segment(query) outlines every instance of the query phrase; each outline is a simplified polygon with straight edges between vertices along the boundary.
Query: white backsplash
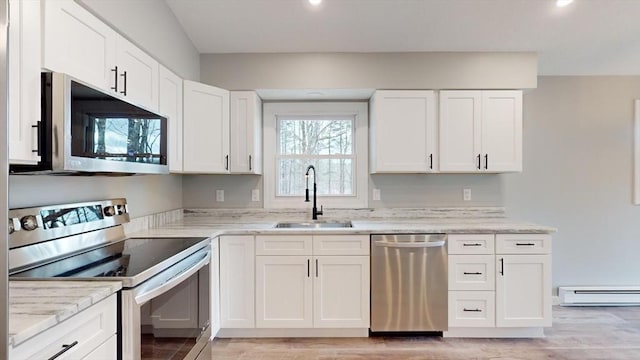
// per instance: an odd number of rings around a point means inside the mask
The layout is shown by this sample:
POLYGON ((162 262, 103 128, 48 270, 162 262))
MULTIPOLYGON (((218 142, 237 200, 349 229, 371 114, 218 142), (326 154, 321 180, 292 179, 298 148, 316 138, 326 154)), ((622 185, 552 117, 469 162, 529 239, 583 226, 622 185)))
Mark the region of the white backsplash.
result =
POLYGON ((166 224, 181 220, 183 217, 184 212, 182 208, 140 217, 133 219, 131 219, 129 223, 124 224, 125 235, 145 230, 150 228, 159 227, 166 224))

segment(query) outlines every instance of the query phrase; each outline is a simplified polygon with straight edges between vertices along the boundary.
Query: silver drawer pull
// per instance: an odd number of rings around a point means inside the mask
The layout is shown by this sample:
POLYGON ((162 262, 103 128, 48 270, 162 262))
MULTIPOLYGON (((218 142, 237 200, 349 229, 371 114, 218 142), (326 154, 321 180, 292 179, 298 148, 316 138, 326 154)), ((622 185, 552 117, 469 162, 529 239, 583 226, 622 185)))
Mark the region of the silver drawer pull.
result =
POLYGON ((48 359, 49 360, 53 360, 59 357, 72 348, 77 345, 78 345, 78 341, 75 341, 70 344, 64 344, 62 345, 63 349, 58 352, 48 359))
POLYGON ((482 244, 480 243, 464 243, 463 246, 482 246, 482 244))
POLYGON ((535 244, 533 243, 516 243, 516 246, 535 246, 535 244))
POLYGON ((470 309, 464 308, 463 311, 466 312, 482 312, 482 310, 475 308, 477 309, 470 309))
POLYGON ((482 273, 480 272, 463 272, 464 275, 482 275, 482 273))

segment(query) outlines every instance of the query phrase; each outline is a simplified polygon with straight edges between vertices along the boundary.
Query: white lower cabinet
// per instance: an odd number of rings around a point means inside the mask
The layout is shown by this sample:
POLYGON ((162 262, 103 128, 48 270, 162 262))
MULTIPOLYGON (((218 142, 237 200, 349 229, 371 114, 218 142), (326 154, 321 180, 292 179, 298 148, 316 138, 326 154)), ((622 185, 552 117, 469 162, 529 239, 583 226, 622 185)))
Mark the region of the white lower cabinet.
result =
MULTIPOLYGON (((547 234, 534 234, 460 235, 449 235, 449 331, 468 328, 501 328, 506 331, 495 336, 511 336, 507 328, 538 328, 551 326, 551 236, 547 234)), ((465 336, 492 336, 491 332, 478 333, 464 332, 465 336)))
POLYGON ((365 239, 368 245, 368 236, 346 236, 342 235, 330 236, 294 236, 258 236, 256 240, 258 247, 256 259, 256 327, 276 329, 281 328, 369 328, 369 247, 361 245, 365 239), (340 246, 344 255, 314 255, 326 253, 340 253, 340 246), (344 240, 344 243, 332 242, 331 237, 344 240), (359 249, 359 255, 352 255, 359 249))
POLYGON ((369 319, 370 299, 370 261, 369 256, 319 256, 315 259, 315 275, 313 279, 313 312, 314 328, 368 328, 370 323, 369 319))
POLYGON ((313 299, 313 293, 311 277, 311 257, 307 256, 256 256, 256 328, 309 328, 313 326, 313 315, 312 311, 313 299))
POLYGON ((221 328, 255 328, 255 241, 254 236, 220 236, 220 316, 221 328))
POLYGON ((115 344, 117 325, 117 305, 116 294, 114 294, 53 327, 14 347, 9 347, 9 358, 13 360, 49 359, 62 350, 68 348, 58 359, 98 359, 102 360, 117 359, 117 352, 115 344))
POLYGON ((211 323, 212 337, 213 338, 217 335, 221 327, 220 308, 220 257, 219 238, 214 238, 211 243, 211 252, 210 275, 210 287, 211 291, 210 298, 211 323))
POLYGON ((500 327, 506 327, 551 326, 551 262, 550 255, 497 255, 497 264, 500 268, 497 278, 496 287, 496 325, 500 327))
POLYGON ((450 327, 495 327, 495 291, 449 291, 449 304, 448 308, 449 322, 450 327))

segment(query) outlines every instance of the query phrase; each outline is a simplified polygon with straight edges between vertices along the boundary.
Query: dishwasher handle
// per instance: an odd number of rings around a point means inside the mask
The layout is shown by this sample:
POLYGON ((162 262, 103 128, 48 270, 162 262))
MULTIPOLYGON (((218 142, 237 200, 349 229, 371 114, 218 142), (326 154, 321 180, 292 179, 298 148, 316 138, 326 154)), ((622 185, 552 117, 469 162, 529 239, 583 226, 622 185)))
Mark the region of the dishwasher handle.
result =
POLYGON ((373 243, 377 246, 395 248, 423 248, 436 247, 440 247, 445 245, 445 240, 441 240, 439 241, 415 242, 394 242, 380 241, 376 241, 373 243))

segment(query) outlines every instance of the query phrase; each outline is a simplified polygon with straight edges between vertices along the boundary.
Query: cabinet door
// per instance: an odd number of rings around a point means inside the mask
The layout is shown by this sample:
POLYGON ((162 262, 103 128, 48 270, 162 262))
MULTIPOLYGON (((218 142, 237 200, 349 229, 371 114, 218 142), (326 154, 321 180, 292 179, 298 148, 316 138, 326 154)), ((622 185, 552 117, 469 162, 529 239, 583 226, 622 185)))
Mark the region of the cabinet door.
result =
POLYGON ((40 159, 37 153, 38 144, 37 125, 41 118, 40 109, 41 88, 40 75, 41 44, 40 13, 40 1, 32 1, 11 0, 9 6, 11 22, 9 29, 9 91, 10 95, 9 118, 10 138, 9 145, 9 159, 11 164, 36 164, 40 159))
POLYGON ((370 142, 371 155, 370 164, 372 173, 423 173, 437 170, 437 157, 435 153, 436 134, 435 117, 435 96, 433 91, 376 91, 371 101, 370 142))
POLYGON ((217 238, 212 240, 211 247, 210 279, 210 287, 211 291, 210 298, 211 303, 210 306, 212 338, 216 336, 221 327, 220 318, 220 258, 219 239, 217 238))
POLYGON ((440 172, 475 172, 480 170, 481 152, 481 134, 480 130, 482 113, 481 108, 481 91, 440 91, 440 117, 439 124, 440 134, 439 138, 440 172))
POLYGON ((183 167, 182 132, 183 123, 182 116, 182 97, 182 79, 160 64, 159 69, 159 113, 167 117, 168 126, 168 162, 170 172, 178 173, 182 172, 183 167))
POLYGON ((185 172, 198 173, 229 173, 229 91, 211 86, 191 81, 184 80, 183 119, 183 166, 185 172))
POLYGON ((255 328, 255 295, 254 291, 255 277, 255 249, 253 236, 222 236, 220 240, 220 284, 221 328, 255 328))
POLYGON ((251 91, 232 91, 230 94, 230 160, 230 173, 262 174, 262 160, 261 156, 262 142, 262 105, 261 100, 255 92, 251 91))
POLYGON ((496 267, 496 327, 530 327, 551 326, 551 255, 496 255, 497 260, 496 267))
POLYGON ((320 256, 314 258, 313 270, 314 296, 313 306, 314 310, 313 323, 315 328, 333 328, 337 327, 348 328, 368 328, 370 324, 370 264, 368 256, 320 256))
POLYGON ((483 170, 494 172, 513 172, 522 171, 522 91, 482 91, 482 136, 483 170))
POLYGON ((54 71, 66 73, 81 80, 107 90, 115 87, 116 76, 115 72, 116 58, 116 41, 118 34, 96 17, 72 0, 58 0, 56 1, 43 1, 44 10, 43 37, 42 44, 43 48, 42 67, 54 71))
POLYGON ((159 66, 158 62, 146 53, 122 36, 118 35, 117 40, 117 57, 116 62, 118 66, 118 80, 119 82, 118 89, 121 94, 125 95, 128 100, 134 103, 139 104, 153 111, 158 111, 158 88, 159 66))
POLYGON ((312 307, 311 257, 305 256, 256 256, 256 328, 309 328, 313 326, 312 307))

